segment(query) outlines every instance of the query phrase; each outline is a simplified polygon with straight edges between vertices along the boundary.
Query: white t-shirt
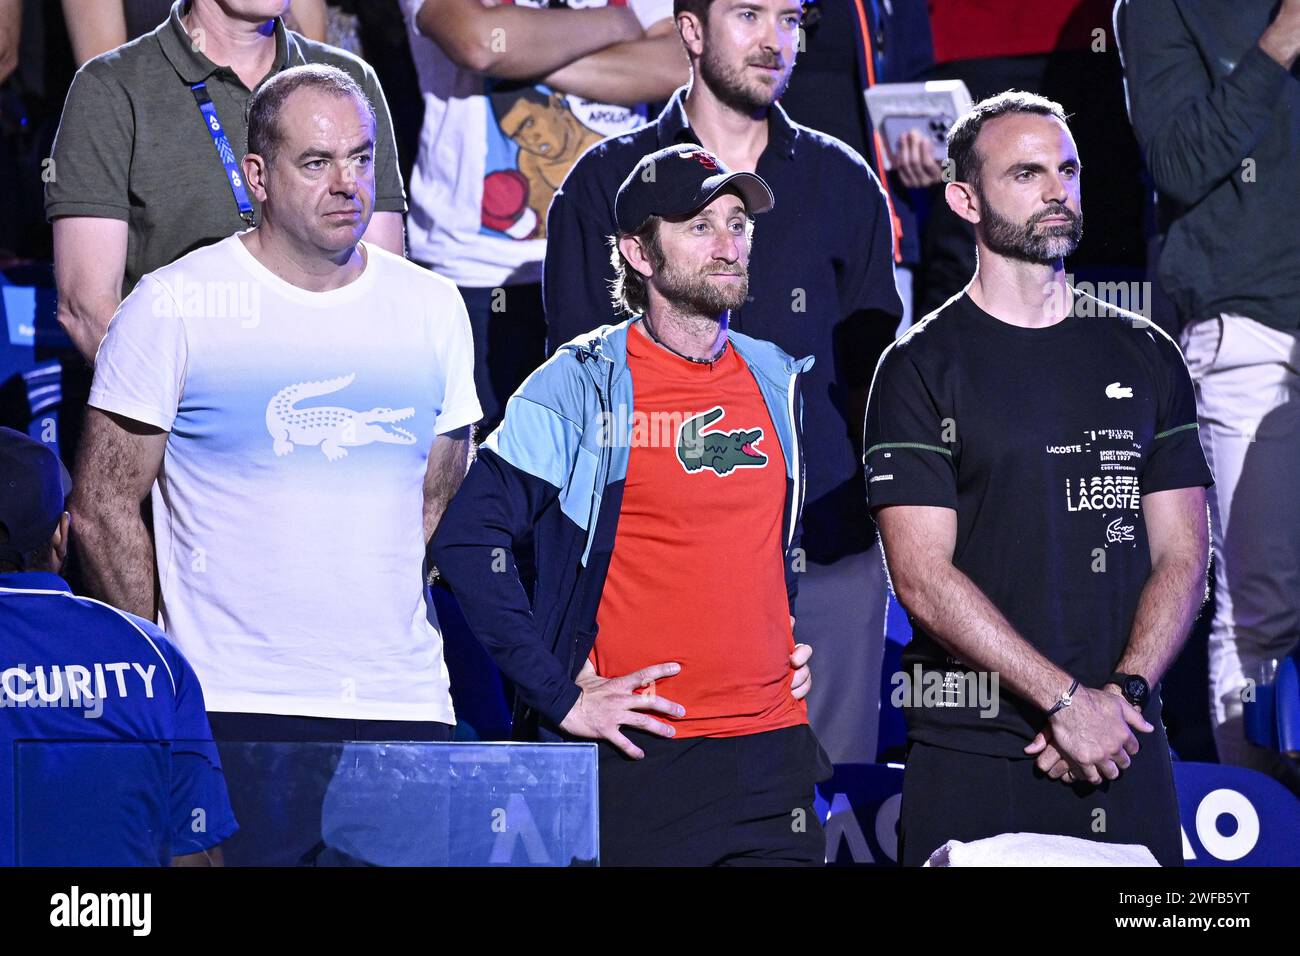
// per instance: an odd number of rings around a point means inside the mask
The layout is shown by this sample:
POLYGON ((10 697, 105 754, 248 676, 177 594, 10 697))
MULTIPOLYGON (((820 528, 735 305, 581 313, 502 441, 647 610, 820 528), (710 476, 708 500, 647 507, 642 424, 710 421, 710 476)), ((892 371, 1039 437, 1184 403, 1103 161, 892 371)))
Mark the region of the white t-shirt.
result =
MULTIPOLYGON (((547 211, 553 195, 583 151, 601 140, 639 127, 647 121, 647 109, 597 103, 544 86, 503 82, 457 67, 434 41, 420 34, 414 19, 425 0, 401 0, 425 106, 417 160, 411 176, 407 228, 411 258, 425 263, 463 287, 492 287, 541 281, 547 211)), ((641 23, 646 26, 672 16, 672 0, 637 0, 636 11, 641 23)), ((570 9, 628 5, 628 0, 564 0, 570 9)), ((549 8, 548 0, 502 0, 519 6, 549 8)))
POLYGON ((466 309, 453 283, 368 243, 360 246, 367 262, 359 278, 338 289, 317 293, 289 284, 259 263, 236 234, 147 275, 119 307, 98 354, 89 404, 170 431, 152 502, 163 626, 200 677, 209 710, 384 720, 455 721, 441 639, 423 581, 423 482, 433 437, 474 423, 481 415, 472 377, 473 347, 466 309))

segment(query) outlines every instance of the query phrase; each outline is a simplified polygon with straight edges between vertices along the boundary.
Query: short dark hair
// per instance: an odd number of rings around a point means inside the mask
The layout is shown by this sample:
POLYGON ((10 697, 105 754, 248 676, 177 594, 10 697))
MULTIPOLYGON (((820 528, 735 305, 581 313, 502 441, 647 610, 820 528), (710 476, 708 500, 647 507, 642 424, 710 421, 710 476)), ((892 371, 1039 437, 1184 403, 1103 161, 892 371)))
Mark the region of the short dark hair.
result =
MULTIPOLYGON (((674 20, 684 12, 694 13, 702 22, 707 22, 709 12, 714 0, 674 0, 673 9, 673 16, 674 20)), ((806 7, 807 0, 796 0, 801 8, 806 7)))
POLYGON ((261 156, 270 163, 282 142, 282 133, 278 121, 281 109, 288 98, 300 88, 311 88, 339 98, 353 97, 363 104, 373 123, 377 123, 374 105, 359 84, 342 69, 324 64, 308 64, 281 71, 261 86, 250 99, 248 110, 248 152, 261 156))
POLYGON ((1039 95, 1022 91, 1009 90, 978 102, 955 122, 946 135, 948 159, 952 162, 955 181, 966 182, 978 186, 982 160, 976 149, 976 141, 984 125, 991 120, 1010 113, 1028 113, 1052 117, 1067 125, 1067 116, 1059 103, 1039 95))
MULTIPOLYGON (((608 240, 611 249, 610 260, 616 276, 611 283, 611 296, 616 310, 633 317, 644 315, 647 305, 646 279, 626 261, 619 247, 620 235, 611 235, 608 240)), ((634 233, 626 234, 641 240, 653 268, 660 269, 665 261, 659 239, 659 226, 663 219, 653 214, 634 233)))
POLYGON ((703 22, 707 22, 709 8, 710 8, 714 0, 674 0, 673 7, 673 16, 675 21, 684 11, 694 14, 703 22))

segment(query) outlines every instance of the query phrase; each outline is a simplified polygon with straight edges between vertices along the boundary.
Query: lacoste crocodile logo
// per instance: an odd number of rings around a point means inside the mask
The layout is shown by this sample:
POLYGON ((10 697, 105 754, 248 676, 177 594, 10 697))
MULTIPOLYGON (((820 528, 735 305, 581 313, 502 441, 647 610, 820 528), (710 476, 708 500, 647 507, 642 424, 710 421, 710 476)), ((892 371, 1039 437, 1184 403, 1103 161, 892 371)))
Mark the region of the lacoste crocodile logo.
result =
POLYGON ((1107 525, 1106 534, 1107 543, 1121 543, 1134 541, 1134 524, 1124 524, 1125 519, 1121 517, 1113 520, 1107 525))
POLYGON ((1133 398, 1133 388, 1128 386, 1123 386, 1118 382, 1112 382, 1106 388, 1105 393, 1107 397, 1115 399, 1133 398))
POLYGON ((417 438, 408 430, 389 424, 412 418, 415 408, 396 409, 380 407, 359 411, 337 406, 296 406, 299 401, 340 391, 352 383, 355 377, 353 373, 339 378, 290 385, 276 392, 267 405, 265 419, 277 457, 291 453, 296 445, 318 446, 329 461, 336 461, 346 456, 348 448, 377 442, 404 445, 414 444, 417 438))
POLYGON ((763 429, 724 431, 703 431, 710 425, 722 418, 725 413, 722 407, 716 406, 708 411, 687 419, 680 428, 677 441, 677 457, 688 473, 695 473, 706 467, 721 476, 729 475, 736 467, 764 467, 769 458, 754 447, 764 436, 763 429))

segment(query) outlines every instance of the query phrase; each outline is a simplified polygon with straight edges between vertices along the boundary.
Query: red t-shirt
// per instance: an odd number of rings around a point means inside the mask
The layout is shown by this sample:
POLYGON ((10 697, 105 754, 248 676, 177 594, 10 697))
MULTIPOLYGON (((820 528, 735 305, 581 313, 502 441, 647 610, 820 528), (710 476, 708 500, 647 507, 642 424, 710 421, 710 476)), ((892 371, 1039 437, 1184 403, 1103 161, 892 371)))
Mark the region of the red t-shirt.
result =
POLYGON ((676 726, 678 737, 727 737, 773 730, 807 722, 806 705, 790 696, 793 642, 783 565, 782 517, 786 502, 786 468, 781 446, 754 376, 732 346, 712 366, 689 362, 656 346, 634 325, 627 336, 629 369, 633 379, 632 447, 613 552, 598 612, 599 631, 590 657, 599 675, 614 678, 655 663, 676 661, 682 665, 678 675, 658 681, 654 691, 684 706, 685 718, 651 715, 676 726))
POLYGON ((1058 50, 1087 49, 1093 43, 1093 30, 1100 28, 1106 32, 1106 50, 1114 50, 1111 19, 1115 0, 960 0, 929 0, 930 23, 936 64, 960 60, 1042 54, 1058 50))

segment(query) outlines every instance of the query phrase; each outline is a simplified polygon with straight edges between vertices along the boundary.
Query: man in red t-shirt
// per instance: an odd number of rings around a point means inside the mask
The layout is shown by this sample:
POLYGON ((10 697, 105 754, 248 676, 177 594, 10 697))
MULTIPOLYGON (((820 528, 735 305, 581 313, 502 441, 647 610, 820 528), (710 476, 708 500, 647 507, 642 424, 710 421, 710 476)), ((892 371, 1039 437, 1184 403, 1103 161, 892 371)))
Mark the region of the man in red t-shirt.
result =
POLYGON ((678 144, 644 156, 617 190, 611 260, 615 268, 614 299, 631 319, 586 333, 561 346, 510 398, 502 424, 489 436, 434 535, 429 556, 454 592, 467 621, 518 693, 515 733, 522 738, 598 741, 601 863, 608 865, 823 865, 826 839, 813 807, 815 783, 830 776, 830 763, 807 722, 808 646, 795 644, 792 631, 804 491, 800 380, 814 362, 729 328, 731 311, 747 300, 751 217, 774 205, 768 184, 750 172, 731 172, 697 144, 678 144), (539 579, 531 596, 520 585, 514 553, 531 534, 539 579))
POLYGON ((627 178, 615 201, 620 233, 612 244, 618 303, 634 318, 626 333, 627 370, 632 380, 629 456, 614 544, 597 611, 597 636, 577 681, 585 693, 561 726, 583 737, 602 736, 593 693, 608 679, 670 661, 678 669, 645 689, 663 704, 621 727, 642 757, 602 739, 600 756, 601 850, 603 864, 823 864, 825 837, 812 809, 814 782, 829 775, 830 766, 808 724, 806 703, 791 695, 793 636, 785 568, 788 522, 797 522, 798 492, 788 487, 788 457, 798 470, 797 418, 784 399, 775 409, 739 348, 776 348, 728 332, 729 312, 747 298, 751 215, 771 207, 772 195, 759 176, 727 172, 714 157, 692 144, 653 153, 627 178))

